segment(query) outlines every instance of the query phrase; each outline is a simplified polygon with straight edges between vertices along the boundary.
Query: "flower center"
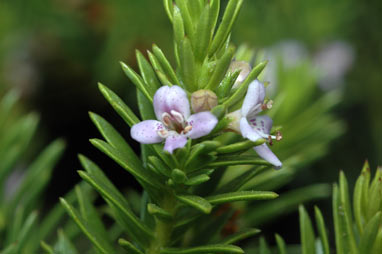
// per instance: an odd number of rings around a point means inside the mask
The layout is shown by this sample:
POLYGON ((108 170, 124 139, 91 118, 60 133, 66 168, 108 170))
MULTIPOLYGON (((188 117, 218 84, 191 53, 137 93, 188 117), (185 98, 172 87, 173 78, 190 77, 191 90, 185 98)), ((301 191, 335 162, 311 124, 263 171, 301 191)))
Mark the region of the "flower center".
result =
POLYGON ((159 131, 158 134, 162 137, 164 137, 168 135, 168 131, 174 131, 178 133, 179 134, 185 134, 191 131, 192 127, 184 118, 182 114, 174 110, 171 110, 170 113, 164 112, 162 115, 162 120, 161 118, 162 123, 166 126, 167 130, 161 130, 159 134, 159 131))

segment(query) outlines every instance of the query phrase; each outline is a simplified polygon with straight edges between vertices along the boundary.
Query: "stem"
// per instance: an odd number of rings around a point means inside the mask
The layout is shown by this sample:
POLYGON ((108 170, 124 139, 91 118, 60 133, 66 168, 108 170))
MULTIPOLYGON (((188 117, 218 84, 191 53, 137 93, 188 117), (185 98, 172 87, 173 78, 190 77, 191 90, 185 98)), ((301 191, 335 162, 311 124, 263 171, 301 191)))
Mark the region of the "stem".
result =
MULTIPOLYGON (((156 222, 155 231, 154 235, 155 237, 152 241, 147 251, 147 254, 159 254, 161 249, 166 246, 167 246, 170 240, 172 231, 173 230, 174 222, 172 221, 167 222, 156 218, 156 222)), ((169 193, 169 195, 166 195, 161 205, 162 208, 168 212, 173 215, 175 214, 177 205, 177 201, 174 196, 173 193, 169 193)))

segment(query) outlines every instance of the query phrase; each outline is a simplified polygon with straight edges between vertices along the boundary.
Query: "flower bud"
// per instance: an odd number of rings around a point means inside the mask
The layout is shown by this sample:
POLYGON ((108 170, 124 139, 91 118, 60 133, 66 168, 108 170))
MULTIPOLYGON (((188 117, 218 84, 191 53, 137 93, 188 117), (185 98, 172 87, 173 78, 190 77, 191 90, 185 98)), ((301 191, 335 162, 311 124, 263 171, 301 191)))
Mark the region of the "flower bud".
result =
POLYGON ((200 89, 202 90, 195 91, 191 96, 191 104, 192 110, 196 113, 198 112, 209 111, 213 108, 218 105, 218 99, 215 93, 210 90, 200 89))
POLYGON ((239 75, 236 80, 232 88, 236 88, 237 87, 246 79, 249 74, 251 70, 251 67, 247 62, 243 61, 232 61, 229 68, 229 72, 233 73, 234 72, 239 69, 240 71, 239 75))

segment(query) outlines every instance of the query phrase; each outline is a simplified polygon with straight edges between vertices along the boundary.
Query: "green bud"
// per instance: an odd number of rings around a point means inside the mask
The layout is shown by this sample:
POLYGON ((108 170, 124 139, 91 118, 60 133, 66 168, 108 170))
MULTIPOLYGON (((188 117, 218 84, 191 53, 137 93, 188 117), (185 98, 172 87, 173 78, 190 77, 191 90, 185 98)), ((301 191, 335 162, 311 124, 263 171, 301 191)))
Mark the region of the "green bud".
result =
POLYGON ((218 105, 218 99, 215 93, 210 90, 201 89, 191 94, 191 106, 193 111, 196 112, 210 111, 213 108, 218 105))

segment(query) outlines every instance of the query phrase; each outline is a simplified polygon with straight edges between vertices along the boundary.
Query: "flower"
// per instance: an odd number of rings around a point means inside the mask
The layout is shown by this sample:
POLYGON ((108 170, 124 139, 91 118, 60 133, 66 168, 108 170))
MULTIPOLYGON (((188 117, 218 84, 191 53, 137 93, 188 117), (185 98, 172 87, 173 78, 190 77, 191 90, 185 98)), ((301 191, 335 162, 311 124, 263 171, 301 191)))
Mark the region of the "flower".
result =
POLYGON ((156 91, 153 99, 154 109, 156 117, 159 121, 155 120, 146 120, 132 126, 131 131, 132 138, 143 144, 148 144, 159 143, 165 140, 164 150, 165 150, 172 154, 175 149, 184 147, 187 141, 187 138, 195 139, 209 134, 218 122, 217 118, 210 112, 206 111, 190 115, 190 105, 185 91, 178 86, 163 86, 156 91))
MULTIPOLYGON (((275 136, 269 135, 273 122, 271 118, 265 115, 259 116, 258 115, 262 110, 271 108, 271 100, 264 104, 265 94, 265 88, 263 84, 257 80, 253 80, 250 84, 241 109, 231 113, 229 115, 233 120, 229 127, 231 129, 240 132, 242 136, 254 142, 261 138, 268 139, 271 144, 272 139, 280 140, 282 137, 279 133, 275 136)), ((277 168, 281 168, 282 164, 281 162, 265 143, 254 147, 254 149, 260 157, 271 163, 277 168)))

